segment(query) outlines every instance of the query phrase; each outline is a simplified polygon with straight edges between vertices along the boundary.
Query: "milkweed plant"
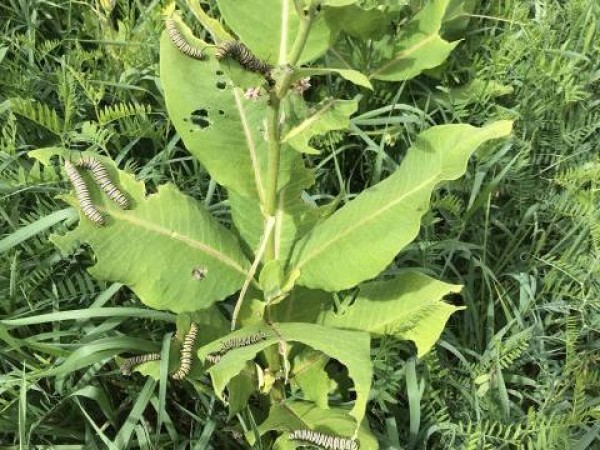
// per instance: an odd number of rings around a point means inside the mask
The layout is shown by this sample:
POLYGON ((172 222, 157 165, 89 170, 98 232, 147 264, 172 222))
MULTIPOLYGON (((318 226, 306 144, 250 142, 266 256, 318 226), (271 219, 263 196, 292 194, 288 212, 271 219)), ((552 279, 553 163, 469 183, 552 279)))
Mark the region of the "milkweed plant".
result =
POLYGON ((449 0, 432 0, 400 23, 395 15, 362 5, 355 0, 216 0, 224 24, 209 16, 194 0, 187 3, 197 23, 188 27, 174 7, 167 8, 160 48, 160 77, 169 116, 185 146, 227 194, 233 224, 226 228, 199 202, 166 183, 147 196, 145 184, 104 156, 62 148, 39 149, 29 153, 47 166, 60 159, 75 187, 74 195, 63 196, 80 214, 78 226, 63 235, 54 235, 51 240, 65 253, 86 243, 96 257, 90 273, 98 279, 122 282, 148 307, 176 314, 177 334, 161 354, 139 355, 123 362, 123 372, 137 371, 160 380, 167 370, 172 383, 187 383, 204 392, 208 389, 226 406, 238 432, 252 446, 260 439, 264 448, 291 449, 310 444, 329 449, 378 449, 365 417, 372 376, 371 338, 385 335, 414 342, 418 357, 427 353, 437 341, 449 317, 460 308, 443 301, 445 296, 462 288, 427 276, 419 268, 401 267, 377 278, 416 236, 434 188, 462 175, 473 152, 485 142, 510 135, 512 123, 503 120, 479 127, 463 124, 433 126, 420 133, 394 172, 344 203, 318 204, 306 200, 306 191, 315 183, 315 170, 306 162, 319 156, 313 139, 332 131, 352 130, 353 115, 374 83, 405 81, 442 64, 457 43, 444 40, 440 31, 447 17, 449 0), (322 77, 338 77, 355 86, 355 98, 322 97, 305 92, 322 77), (368 62, 353 68, 348 53, 367 43, 374 49, 368 62), (202 28, 202 39, 191 31, 202 28))

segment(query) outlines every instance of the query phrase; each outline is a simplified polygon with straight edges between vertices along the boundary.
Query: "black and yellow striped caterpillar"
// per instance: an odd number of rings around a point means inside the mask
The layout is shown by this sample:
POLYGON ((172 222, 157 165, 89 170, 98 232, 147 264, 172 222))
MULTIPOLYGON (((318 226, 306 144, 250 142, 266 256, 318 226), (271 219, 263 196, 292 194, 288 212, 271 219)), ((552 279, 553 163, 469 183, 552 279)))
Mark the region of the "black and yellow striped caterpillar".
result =
POLYGON ((190 44, 186 38, 182 33, 178 27, 177 23, 173 18, 167 19, 165 24, 168 36, 171 41, 176 48, 182 53, 192 58, 200 60, 204 59, 204 56, 201 50, 197 48, 190 44))
POLYGON ((85 216, 95 224, 101 226, 105 224, 105 220, 92 202, 89 191, 83 178, 75 166, 70 161, 65 161, 64 167, 66 174, 73 186, 81 208, 85 216))
POLYGON ((192 351, 195 343, 198 330, 198 327, 196 323, 192 322, 190 328, 188 332, 185 336, 180 355, 180 365, 178 369, 171 377, 175 380, 182 380, 186 378, 189 373, 191 369, 192 359, 192 351))
POLYGON ((213 364, 217 363, 221 360, 222 356, 228 352, 233 349, 247 346, 255 344, 260 341, 265 340, 267 336, 264 332, 261 331, 251 335, 233 338, 230 339, 221 343, 221 347, 218 352, 211 353, 206 356, 206 360, 213 364))
POLYGON ((326 434, 306 429, 292 431, 289 435, 289 439, 292 440, 302 441, 306 443, 315 445, 327 450, 359 450, 359 444, 357 440, 326 434))
POLYGON ((252 345, 258 342, 266 339, 267 335, 262 331, 251 335, 233 338, 226 341, 222 343, 219 353, 222 355, 233 349, 247 346, 252 345))
POLYGON ((222 355, 219 353, 211 353, 206 356, 206 360, 212 364, 216 364, 221 361, 222 355))
POLYGON ((89 170, 94 180, 97 184, 108 196, 112 200, 119 206, 124 209, 129 208, 129 201, 125 196, 116 186, 112 181, 105 167, 96 159, 90 156, 85 156, 76 162, 76 166, 82 168, 89 170))
POLYGON ((220 44, 219 45, 215 54, 216 58, 220 60, 226 57, 230 57, 238 62, 241 66, 247 70, 262 74, 271 84, 273 80, 271 76, 272 66, 259 58, 252 53, 249 48, 239 41, 227 41, 220 44))
POLYGON ((137 366, 143 363, 151 361, 156 361, 161 359, 161 355, 158 353, 149 353, 151 354, 140 355, 136 356, 126 359, 124 363, 120 366, 120 370, 123 375, 131 375, 133 369, 137 366))

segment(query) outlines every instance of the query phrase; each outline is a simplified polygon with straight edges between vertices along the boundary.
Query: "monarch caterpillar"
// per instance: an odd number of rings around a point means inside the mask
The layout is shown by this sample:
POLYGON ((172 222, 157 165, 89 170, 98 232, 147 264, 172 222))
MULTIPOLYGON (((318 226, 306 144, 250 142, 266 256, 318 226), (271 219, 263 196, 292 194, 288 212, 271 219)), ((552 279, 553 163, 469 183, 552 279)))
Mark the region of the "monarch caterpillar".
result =
POLYGON ((198 330, 198 327, 196 323, 192 322, 190 328, 188 332, 185 336, 180 355, 180 365, 178 369, 171 377, 175 380, 182 380, 186 378, 190 371, 192 362, 192 352, 195 342, 198 330))
POLYGON ((292 431, 289 435, 289 439, 303 441, 307 443, 319 446, 327 450, 359 450, 359 444, 357 440, 331 435, 329 435, 306 429, 292 431))
POLYGON ((206 360, 213 364, 217 364, 221 359, 224 354, 233 349, 247 346, 252 345, 258 342, 266 339, 267 335, 263 331, 247 336, 233 338, 221 343, 221 347, 218 352, 208 354, 206 357, 206 360))
POLYGON ((92 203, 88 189, 83 178, 74 165, 66 160, 64 166, 66 174, 73 186, 81 208, 85 216, 95 224, 101 226, 105 224, 104 218, 92 203))
POLYGON ((105 167, 96 159, 90 156, 85 156, 76 163, 76 166, 82 168, 89 170, 94 180, 97 184, 108 196, 112 200, 122 208, 126 210, 129 206, 129 202, 123 194, 112 181, 105 167))
POLYGON ((173 18, 167 19, 165 24, 168 36, 175 47, 182 53, 192 58, 200 60, 204 59, 204 56, 201 50, 191 45, 186 38, 181 32, 178 27, 177 23, 173 18))
POLYGON ((219 45, 215 54, 216 58, 220 60, 226 57, 231 57, 247 70, 259 73, 266 77, 269 82, 272 82, 271 74, 272 66, 259 58, 252 53, 249 48, 239 41, 227 41, 219 45))
POLYGON ((143 363, 151 361, 156 361, 161 359, 161 355, 158 353, 149 353, 151 354, 140 355, 136 356, 126 359, 124 363, 120 366, 120 370, 123 375, 131 375, 132 369, 137 366, 143 363))
POLYGON ((222 355, 218 353, 211 353, 206 356, 206 360, 212 364, 217 364, 221 359, 222 355))
POLYGON ((222 355, 233 349, 247 346, 252 345, 258 342, 266 339, 267 336, 263 331, 247 336, 233 338, 226 341, 222 343, 221 348, 218 352, 222 355))

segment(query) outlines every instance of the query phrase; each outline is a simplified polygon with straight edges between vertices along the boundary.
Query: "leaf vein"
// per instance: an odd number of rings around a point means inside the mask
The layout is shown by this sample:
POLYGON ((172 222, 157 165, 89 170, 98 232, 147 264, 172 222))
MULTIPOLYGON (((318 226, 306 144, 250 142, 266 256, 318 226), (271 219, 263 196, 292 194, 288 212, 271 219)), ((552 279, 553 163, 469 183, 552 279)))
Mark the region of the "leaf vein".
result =
POLYGON ((387 63, 377 69, 375 72, 371 73, 370 78, 384 71, 391 66, 414 53, 422 47, 432 41, 439 34, 435 33, 428 36, 424 39, 411 47, 404 50, 399 53, 391 60, 387 63))
POLYGON ((132 224, 147 230, 179 241, 193 248, 198 249, 218 260, 224 264, 245 275, 247 275, 247 271, 235 261, 226 255, 214 248, 202 242, 155 224, 143 220, 130 214, 114 210, 110 214, 118 219, 132 224))
POLYGON ((262 182, 261 173, 257 155, 256 145, 253 139, 252 135, 241 100, 238 90, 234 88, 233 92, 243 129, 253 169, 256 186, 261 203, 264 204, 264 190, 262 182))

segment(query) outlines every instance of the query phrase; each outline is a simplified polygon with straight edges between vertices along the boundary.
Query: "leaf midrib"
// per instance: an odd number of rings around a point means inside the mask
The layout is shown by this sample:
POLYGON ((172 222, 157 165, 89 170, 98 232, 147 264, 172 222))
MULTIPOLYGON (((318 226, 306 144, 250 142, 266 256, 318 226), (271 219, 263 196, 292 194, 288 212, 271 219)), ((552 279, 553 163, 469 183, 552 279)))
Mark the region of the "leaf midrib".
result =
POLYGON ((313 367, 325 358, 329 359, 329 357, 323 353, 319 353, 316 357, 308 359, 299 364, 299 365, 290 376, 290 379, 292 379, 303 373, 313 367))
POLYGON ((296 126, 287 133, 283 140, 285 142, 301 134, 305 130, 318 120, 321 116, 327 112, 332 109, 335 104, 336 100, 330 100, 325 104, 318 110, 313 114, 298 125, 296 126))
MULTIPOLYGON (((390 327, 397 327, 408 322, 407 318, 413 316, 419 312, 430 308, 434 306, 442 305, 453 306, 442 301, 444 296, 453 293, 460 292, 460 289, 449 289, 447 293, 430 298, 419 304, 414 304, 410 310, 405 310, 399 311, 392 304, 386 310, 380 310, 380 315, 376 317, 369 317, 362 319, 365 315, 361 315, 359 311, 355 311, 352 316, 356 316, 356 322, 352 324, 353 327, 347 329, 355 329, 371 333, 395 335, 396 332, 388 333, 390 327), (395 311, 399 312, 399 316, 392 316, 390 313, 395 311), (370 326, 377 322, 376 327, 370 326)), ((351 318, 345 318, 337 316, 332 316, 330 321, 325 320, 325 324, 341 327, 343 329, 343 321, 351 318)), ((397 302, 399 297, 389 301, 397 302)))
POLYGON ((235 261, 226 255, 212 247, 202 242, 155 224, 151 223, 131 214, 128 214, 119 210, 111 210, 110 215, 123 221, 127 222, 151 232, 182 242, 190 247, 200 250, 242 274, 247 275, 247 271, 235 261))
POLYGON ((438 36, 437 32, 427 36, 427 37, 411 47, 404 50, 399 53, 391 60, 370 74, 370 78, 379 74, 400 61, 411 55, 415 52, 438 36))
POLYGON ((262 182, 260 167, 258 160, 257 151, 256 147, 246 116, 239 94, 238 89, 234 87, 233 92, 236 105, 242 126, 251 162, 255 180, 256 187, 261 204, 264 204, 264 190, 262 182))
MULTIPOLYGON (((407 191, 395 200, 389 203, 384 207, 374 213, 355 223, 355 225, 347 227, 344 231, 335 235, 334 238, 319 246, 315 252, 306 256, 303 260, 299 260, 294 268, 299 270, 309 261, 321 253, 326 249, 338 241, 350 234, 395 206, 406 198, 429 184, 434 184, 442 172, 440 167, 439 171, 433 176, 427 179, 423 182, 419 184, 412 189, 407 191)), ((311 235, 307 235, 307 239, 310 239, 311 235)), ((354 200, 355 202, 358 198, 354 200)))

